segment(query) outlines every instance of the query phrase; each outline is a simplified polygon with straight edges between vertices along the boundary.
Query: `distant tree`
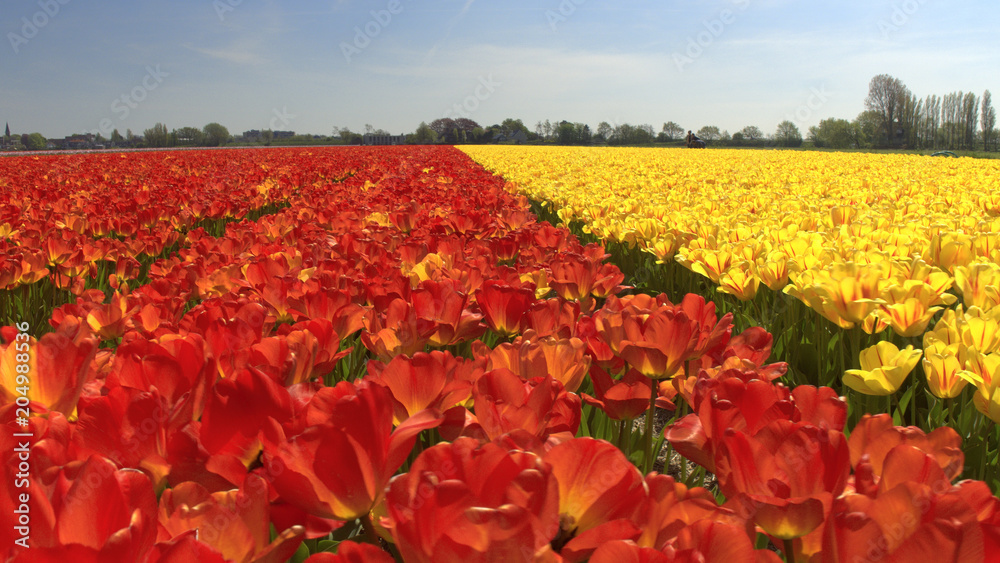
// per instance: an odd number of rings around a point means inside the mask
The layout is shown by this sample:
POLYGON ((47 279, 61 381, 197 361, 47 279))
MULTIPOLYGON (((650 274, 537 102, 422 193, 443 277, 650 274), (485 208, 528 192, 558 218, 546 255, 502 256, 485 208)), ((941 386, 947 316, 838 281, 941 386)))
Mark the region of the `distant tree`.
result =
POLYGON ((30 135, 27 133, 23 133, 20 137, 21 144, 26 148, 29 146, 30 140, 30 135))
POLYGON ((274 137, 274 133, 272 129, 266 129, 261 131, 261 141, 265 146, 269 146, 272 144, 274 137))
POLYGON ((962 115, 963 129, 962 134, 963 146, 969 149, 974 149, 977 126, 980 111, 979 110, 980 102, 977 96, 973 92, 969 92, 964 96, 962 104, 962 115))
POLYGON ((135 136, 132 131, 131 129, 127 129, 125 139, 127 143, 131 144, 134 140, 135 136))
POLYGON ((184 127, 174 130, 178 145, 200 146, 204 144, 205 136, 202 130, 196 127, 184 127))
POLYGON ((996 111, 991 102, 991 92, 986 90, 981 99, 981 115, 980 122, 984 147, 984 151, 988 151, 993 144, 993 140, 996 135, 996 126, 997 118, 996 111))
POLYGON ((334 130, 335 135, 339 135, 344 144, 360 144, 361 135, 353 132, 347 127, 337 129, 336 127, 334 130))
POLYGON ((527 128, 523 123, 521 119, 506 118, 501 124, 501 130, 505 136, 509 137, 520 131, 527 135, 531 132, 527 128))
POLYGON ((111 135, 111 143, 115 145, 123 143, 123 138, 117 129, 114 129, 111 135))
POLYGON ((731 142, 733 145, 738 146, 745 144, 747 140, 740 130, 732 135, 731 142))
POLYGON ((747 126, 740 130, 740 134, 747 140, 752 141, 763 139, 764 135, 762 131, 756 126, 751 125, 747 126))
POLYGON ((27 135, 27 142, 23 143, 28 150, 44 150, 47 145, 47 139, 41 134, 36 132, 29 135, 27 135))
POLYGON ((437 136, 437 139, 446 144, 455 144, 459 142, 459 128, 455 120, 451 118, 438 118, 431 122, 429 126, 437 136))
POLYGON ((900 104, 904 98, 910 95, 909 91, 900 80, 887 74, 881 74, 872 78, 869 85, 869 92, 865 102, 865 110, 877 112, 878 120, 878 132, 879 138, 889 145, 895 137, 898 126, 900 104))
POLYGON ((667 141, 671 141, 681 139, 684 134, 684 130, 680 125, 672 121, 670 121, 663 124, 661 131, 667 141))
POLYGON ((605 142, 609 141, 613 133, 613 129, 608 122, 603 121, 599 123, 599 124, 595 133, 595 138, 605 142))
POLYGON ((466 118, 459 118, 454 120, 457 128, 467 133, 472 133, 473 130, 480 127, 478 123, 472 119, 466 118))
POLYGON ((873 110, 868 110, 860 113, 851 123, 851 127, 850 131, 851 141, 855 148, 870 148, 875 142, 879 127, 880 114, 873 110))
POLYGON ((146 129, 144 132, 145 145, 148 147, 157 148, 168 146, 169 140, 169 132, 166 126, 162 123, 157 123, 150 129, 146 129))
POLYGON ((433 144, 436 142, 437 136, 436 132, 425 122, 421 122, 414 133, 414 144, 433 144))
POLYGON ((850 122, 844 119, 829 118, 820 121, 819 125, 810 128, 810 138, 817 147, 844 148, 851 146, 853 140, 850 122))
POLYGON ((707 141, 713 141, 718 140, 721 136, 720 129, 716 126, 704 126, 695 133, 701 139, 707 141))
POLYGON ((653 129, 651 125, 647 124, 636 126, 627 123, 619 124, 614 127, 608 140, 608 144, 619 145, 634 145, 652 143, 655 139, 653 129))
POLYGON ((558 143, 562 145, 578 145, 590 143, 592 136, 588 125, 581 123, 571 123, 565 120, 558 123, 555 127, 555 137, 558 143))
POLYGON ((204 136, 204 142, 206 146, 220 146, 228 143, 230 135, 228 129, 220 124, 214 122, 206 125, 203 130, 204 136))
POLYGON ((802 136, 797 126, 788 119, 779 123, 774 136, 776 142, 780 145, 790 147, 796 147, 801 145, 803 140, 802 136))

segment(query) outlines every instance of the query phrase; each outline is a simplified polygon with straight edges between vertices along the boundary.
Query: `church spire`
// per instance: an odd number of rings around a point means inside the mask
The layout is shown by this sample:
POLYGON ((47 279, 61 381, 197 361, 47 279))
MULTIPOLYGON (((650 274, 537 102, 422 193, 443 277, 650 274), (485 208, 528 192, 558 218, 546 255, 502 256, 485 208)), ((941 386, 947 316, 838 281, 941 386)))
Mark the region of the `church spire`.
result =
POLYGON ((6 124, 5 137, 8 138, 10 137, 10 132, 9 123, 6 124))

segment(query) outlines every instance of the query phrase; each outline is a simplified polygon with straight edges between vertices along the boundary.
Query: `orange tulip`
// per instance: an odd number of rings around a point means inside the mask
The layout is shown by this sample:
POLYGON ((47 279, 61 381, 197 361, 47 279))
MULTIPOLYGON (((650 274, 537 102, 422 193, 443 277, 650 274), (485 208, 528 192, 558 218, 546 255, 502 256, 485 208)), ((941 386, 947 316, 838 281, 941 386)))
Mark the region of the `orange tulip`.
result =
POLYGON ((538 377, 550 376, 562 383, 568 392, 576 392, 585 377, 592 361, 586 354, 586 347, 583 341, 577 338, 570 338, 558 340, 552 337, 530 340, 527 335, 509 343, 502 343, 488 353, 486 370, 501 368, 508 369, 526 380, 538 377))
POLYGON ((529 287, 514 288, 489 279, 477 293, 476 301, 482 311, 484 320, 492 330, 504 336, 508 336, 522 332, 525 326, 525 314, 530 306, 535 302, 535 295, 534 288, 529 287))
MULTIPOLYGON (((44 487, 31 476, 30 497, 30 550, 21 552, 16 561, 142 561, 154 544, 157 532, 156 499, 152 485, 146 475, 138 471, 118 469, 112 461, 92 455, 85 460, 64 466, 51 476, 52 484, 44 487)), ((9 527, 0 546, 13 541, 13 531, 9 527)), ((15 547, 4 556, 19 552, 15 547)), ((10 507, 12 516, 15 505, 10 507)))
POLYGON ((306 559, 306 563, 394 563, 394 558, 387 552, 371 544, 360 544, 349 541, 343 541, 337 544, 337 553, 319 552, 306 559))
POLYGON ((191 530, 197 530, 197 540, 214 548, 228 560, 244 563, 278 563, 286 561, 294 554, 303 538, 304 527, 296 526, 280 532, 274 542, 270 540, 270 521, 267 483, 261 476, 249 475, 240 489, 212 493, 197 483, 185 482, 164 491, 159 502, 160 541, 165 541, 191 530))
POLYGON ((493 440, 516 430, 522 430, 542 441, 554 436, 564 439, 575 435, 580 423, 580 398, 575 394, 566 392, 562 384, 550 377, 536 377, 526 382, 509 370, 503 368, 490 371, 478 379, 473 389, 475 414, 482 431, 488 439, 493 440))
POLYGON ((392 480, 387 492, 388 527, 403 559, 419 563, 458 561, 473 563, 495 561, 534 562, 536 553, 547 549, 559 526, 559 499, 558 486, 547 465, 534 454, 512 451, 494 444, 481 445, 471 438, 460 438, 452 443, 443 443, 422 452, 407 473, 392 480))
POLYGON ((413 310, 417 318, 434 323, 435 329, 428 338, 428 342, 431 346, 440 347, 476 338, 484 332, 486 327, 479 322, 482 316, 468 310, 468 298, 453 280, 444 279, 439 282, 430 280, 421 282, 418 288, 414 290, 411 297, 413 310))
POLYGON ((265 467, 284 467, 283 471, 276 471, 269 477, 275 490, 285 501, 319 517, 351 520, 365 516, 382 497, 385 486, 409 453, 417 436, 422 430, 440 425, 440 421, 429 413, 411 417, 393 431, 392 427, 393 413, 391 398, 388 391, 380 386, 362 383, 356 386, 344 381, 335 387, 322 389, 311 399, 308 426, 299 434, 286 437, 284 430, 273 422, 263 433, 265 467))
POLYGON ((585 393, 581 394, 583 401, 602 410, 610 418, 614 420, 630 420, 645 412, 649 407, 650 395, 652 391, 651 380, 636 370, 630 370, 619 380, 615 380, 604 370, 600 366, 594 365, 590 367, 590 377, 594 387, 596 398, 585 393))
POLYGON ((466 403, 471 397, 473 384, 483 372, 482 362, 456 358, 448 351, 433 351, 429 353, 417 353, 413 357, 397 356, 386 365, 373 360, 368 363, 368 371, 370 380, 387 388, 392 394, 394 418, 393 423, 397 425, 422 411, 429 410, 438 415, 452 408, 466 403))
POLYGON ((640 531, 634 521, 638 509, 647 496, 648 490, 641 474, 622 452, 610 443, 589 438, 576 438, 554 447, 544 455, 544 460, 551 465, 553 478, 558 482, 559 498, 560 527, 558 535, 553 541, 561 555, 568 561, 584 561, 599 544, 609 540, 638 538, 640 531))
MULTIPOLYGON (((66 317, 56 331, 43 335, 39 340, 29 340, 31 384, 26 393, 31 401, 45 405, 48 409, 60 412, 68 417, 72 417, 83 388, 94 375, 91 370, 91 363, 97 352, 97 342, 90 330, 75 317, 66 317)), ((24 386, 17 383, 18 354, 22 354, 15 342, 10 342, 0 352, 0 399, 5 403, 14 401, 15 389, 24 386)))

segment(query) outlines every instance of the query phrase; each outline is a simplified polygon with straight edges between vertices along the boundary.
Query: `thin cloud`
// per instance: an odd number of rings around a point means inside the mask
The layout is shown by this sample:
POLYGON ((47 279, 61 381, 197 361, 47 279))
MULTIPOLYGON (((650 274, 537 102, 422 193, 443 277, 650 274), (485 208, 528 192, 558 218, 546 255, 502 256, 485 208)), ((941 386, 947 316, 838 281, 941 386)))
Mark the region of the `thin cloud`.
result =
POLYGON ((194 46, 186 43, 181 46, 193 51, 202 54, 211 58, 238 65, 258 65, 263 64, 268 61, 262 56, 243 46, 233 46, 229 48, 219 49, 213 49, 194 46))
POLYGON ((438 41, 435 44, 424 57, 423 66, 427 66, 434 57, 439 49, 450 37, 454 29, 469 11, 475 0, 467 0, 457 15, 450 20, 445 31, 442 38, 438 41))

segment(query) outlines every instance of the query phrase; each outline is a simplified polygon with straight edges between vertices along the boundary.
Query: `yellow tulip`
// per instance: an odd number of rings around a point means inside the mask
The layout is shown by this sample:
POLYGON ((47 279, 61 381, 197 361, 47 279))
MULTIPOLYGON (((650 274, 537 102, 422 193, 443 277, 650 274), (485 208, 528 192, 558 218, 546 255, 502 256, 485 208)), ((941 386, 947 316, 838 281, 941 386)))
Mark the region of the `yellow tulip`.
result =
POLYGON ((934 342, 931 347, 924 349, 924 356, 922 362, 923 367, 931 393, 940 398, 953 398, 959 395, 968 383, 967 379, 960 374, 963 370, 957 354, 957 345, 948 346, 941 342, 934 342))
POLYGON ((996 423, 1000 424, 1000 385, 994 385, 989 387, 979 388, 973 398, 974 404, 978 411, 982 413, 996 423))
POLYGON ((733 295, 741 301, 748 301, 753 299, 757 292, 759 285, 759 281, 748 261, 744 261, 728 269, 720 278, 718 291, 733 295))
POLYGON ((955 272, 955 282, 962 294, 964 306, 969 307, 992 308, 999 304, 997 289, 1000 284, 1000 265, 989 263, 978 263, 958 267, 955 272))
POLYGON ((844 375, 844 383, 858 392, 869 395, 889 395, 896 392, 920 360, 923 351, 907 346, 902 352, 893 344, 887 341, 883 341, 873 346, 861 351, 859 358, 861 365, 861 369, 847 370, 844 375))

